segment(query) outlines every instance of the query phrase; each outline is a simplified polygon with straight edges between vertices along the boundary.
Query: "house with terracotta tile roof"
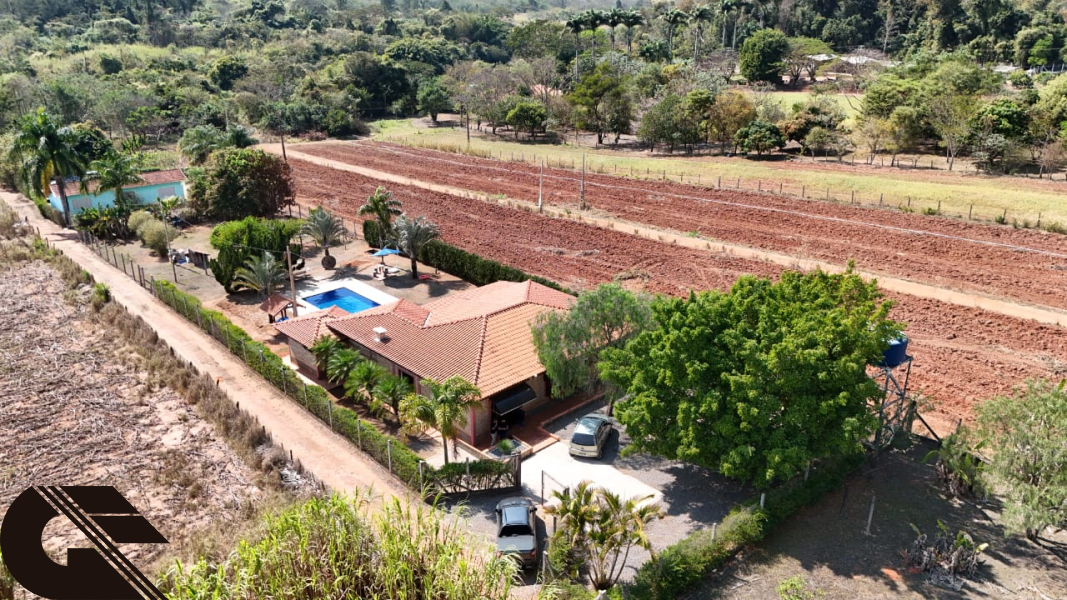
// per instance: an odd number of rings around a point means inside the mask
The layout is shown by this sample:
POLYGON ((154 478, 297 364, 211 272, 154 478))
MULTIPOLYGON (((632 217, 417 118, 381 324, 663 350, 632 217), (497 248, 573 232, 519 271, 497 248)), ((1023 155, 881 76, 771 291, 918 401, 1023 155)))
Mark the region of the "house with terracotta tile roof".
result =
MULTIPOLYGON (((184 173, 177 169, 146 172, 140 174, 141 181, 124 187, 124 192, 133 197, 134 202, 141 205, 154 203, 159 199, 174 197, 186 198, 184 173)), ((83 193, 77 180, 64 182, 64 187, 73 215, 77 215, 82 210, 90 207, 99 209, 115 206, 115 193, 111 190, 98 193, 97 183, 93 180, 88 183, 88 193, 83 193)), ((62 214, 64 209, 59 193, 58 184, 53 181, 50 185, 50 194, 48 199, 53 208, 62 214)))
MULTIPOLYGON (((275 322, 274 326, 277 331, 287 336, 291 360, 298 370, 315 379, 324 380, 326 375, 318 367, 316 357, 311 353, 310 348, 320 337, 334 335, 326 326, 329 321, 349 316, 348 312, 336 306, 332 306, 327 309, 313 312, 297 317, 275 322)), ((290 299, 280 296, 286 301, 291 305, 290 299)))
MULTIPOLYGON (((457 374, 478 387, 483 397, 481 409, 473 409, 467 426, 460 436, 468 443, 487 441, 492 414, 506 415, 521 408, 530 409, 549 398, 549 384, 533 343, 531 326, 538 315, 546 311, 569 310, 574 300, 572 296, 533 282, 501 282, 456 293, 420 306, 404 299, 339 318, 321 317, 320 325, 371 359, 385 366, 391 373, 410 379, 421 393, 421 379, 441 381, 457 374)), ((292 340, 306 348, 315 340, 309 324, 299 331, 291 325, 302 317, 275 325, 292 340)))

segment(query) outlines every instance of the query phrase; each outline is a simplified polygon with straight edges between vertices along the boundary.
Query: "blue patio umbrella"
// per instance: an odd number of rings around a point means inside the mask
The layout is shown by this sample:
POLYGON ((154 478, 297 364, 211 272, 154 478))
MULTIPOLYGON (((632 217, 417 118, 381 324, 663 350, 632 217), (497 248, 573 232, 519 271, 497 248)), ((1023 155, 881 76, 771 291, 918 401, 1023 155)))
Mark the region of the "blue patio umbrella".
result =
POLYGON ((395 255, 400 254, 399 250, 391 248, 383 248, 374 253, 372 256, 381 257, 382 259, 382 264, 384 264, 384 257, 390 255, 395 255))

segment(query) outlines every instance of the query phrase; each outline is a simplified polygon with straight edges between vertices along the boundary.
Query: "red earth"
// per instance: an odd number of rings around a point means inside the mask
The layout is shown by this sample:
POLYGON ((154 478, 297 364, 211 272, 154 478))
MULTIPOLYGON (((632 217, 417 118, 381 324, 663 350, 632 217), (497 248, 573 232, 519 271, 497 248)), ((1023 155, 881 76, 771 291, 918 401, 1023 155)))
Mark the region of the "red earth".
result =
MULTIPOLYGON (((1067 310, 1067 236, 943 217, 930 216, 756 193, 712 189, 669 182, 636 180, 606 175, 586 174, 586 198, 589 207, 621 219, 684 232, 696 232, 715 240, 843 265, 852 259, 860 270, 951 288, 1067 310)), ((528 201, 537 201, 538 169, 532 166, 369 142, 355 144, 316 144, 300 146, 300 152, 424 181, 528 201)), ((546 204, 578 208, 579 175, 569 170, 545 169, 544 196, 546 204)))
MULTIPOLYGON (((321 205, 356 220, 358 208, 378 185, 385 185, 410 213, 425 216, 439 225, 444 240, 463 249, 579 290, 615 279, 655 292, 682 295, 693 289, 725 289, 743 274, 776 277, 784 268, 772 263, 680 247, 565 219, 556 219, 493 203, 391 183, 290 158, 301 205, 321 205)), ((910 388, 931 399, 924 414, 939 433, 951 432, 958 419, 970 419, 975 402, 1007 391, 1031 377, 1067 376, 1067 329, 934 300, 888 294, 896 303, 892 317, 907 323, 914 359, 910 388)), ((855 211, 867 221, 913 229, 930 221, 927 231, 1013 244, 1067 255, 1067 242, 1043 234, 905 214, 739 193, 735 199, 772 207, 786 206, 805 213, 835 215, 834 211, 855 211)), ((469 167, 442 169, 440 163, 408 163, 407 149, 357 150, 350 145, 324 148, 308 145, 299 150, 418 179, 528 199, 530 191, 519 174, 494 182, 484 171, 481 178, 466 173, 469 167), (382 152, 393 158, 391 162, 366 155, 382 152)), ((753 209, 750 215, 731 212, 739 209, 724 207, 723 218, 734 224, 715 237, 738 241, 759 239, 773 245, 797 238, 793 253, 824 251, 822 240, 836 248, 876 246, 865 239, 849 240, 828 230, 809 240, 806 236, 835 221, 815 220, 789 224, 765 217, 768 213, 753 209), (748 227, 754 236, 737 230, 748 227)), ((963 241, 971 251, 948 248, 950 239, 915 235, 932 249, 913 248, 900 253, 919 253, 915 260, 925 265, 945 258, 937 253, 955 252, 957 257, 1001 249, 963 241)), ((698 213, 707 207, 697 200, 669 199, 662 193, 724 195, 686 186, 665 184, 660 194, 666 210, 698 213)), ((621 193, 587 185, 587 196, 593 205, 613 213, 625 206, 621 193)), ((1046 254, 1014 250, 1002 256, 1020 269, 1037 269, 1030 261, 1048 260, 1046 254)), ((602 176, 586 180, 607 185, 632 186, 629 198, 637 198, 652 184, 602 176)), ((988 291, 970 269, 958 268, 968 287, 988 291)), ((1016 292, 1040 294, 1043 286, 1028 288, 1020 276, 1016 292)), ((862 234, 887 235, 884 229, 859 227, 862 234)), ((998 271, 998 277, 1012 277, 1011 268, 998 271)), ((470 159, 443 155, 463 164, 470 159)), ((573 172, 559 171, 553 175, 573 177, 573 172)), ((509 170, 523 171, 522 167, 506 164, 509 170)), ((688 231, 677 223, 664 225, 688 231)), ((907 265, 911 257, 892 264, 907 265)))

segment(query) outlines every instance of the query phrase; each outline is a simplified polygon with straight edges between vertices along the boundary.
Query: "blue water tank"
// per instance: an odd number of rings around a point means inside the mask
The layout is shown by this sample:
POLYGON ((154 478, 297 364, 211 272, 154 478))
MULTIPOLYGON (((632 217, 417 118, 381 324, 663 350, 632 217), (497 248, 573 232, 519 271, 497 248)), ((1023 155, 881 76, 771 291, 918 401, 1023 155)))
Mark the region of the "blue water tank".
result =
POLYGON ((890 341, 888 348, 884 351, 882 363, 878 366, 881 366, 893 368, 903 363, 907 358, 908 339, 906 335, 902 334, 900 336, 890 341))

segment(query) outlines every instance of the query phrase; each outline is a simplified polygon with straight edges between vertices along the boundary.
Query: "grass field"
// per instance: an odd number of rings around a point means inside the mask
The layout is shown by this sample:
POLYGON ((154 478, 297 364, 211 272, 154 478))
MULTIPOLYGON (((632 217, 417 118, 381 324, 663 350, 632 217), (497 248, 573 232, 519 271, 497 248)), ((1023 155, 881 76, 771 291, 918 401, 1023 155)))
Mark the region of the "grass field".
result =
MULTIPOLYGON (((1063 202, 1067 183, 1013 177, 994 177, 939 170, 884 168, 830 164, 802 159, 778 157, 764 160, 710 156, 669 155, 633 150, 592 149, 592 138, 583 138, 581 148, 576 148, 572 137, 563 144, 516 141, 508 131, 496 136, 472 132, 469 147, 464 132, 460 127, 428 127, 422 119, 381 120, 372 125, 376 139, 406 145, 533 163, 543 159, 552 166, 579 166, 584 153, 589 170, 639 177, 679 179, 733 188, 740 182, 741 189, 781 192, 792 195, 865 204, 897 206, 917 212, 941 210, 941 214, 991 220, 1005 215, 1008 223, 1016 222, 1020 226, 1036 226, 1039 218, 1043 227, 1067 223, 1067 203, 1063 202)), ((790 99, 785 94, 806 95, 801 92, 781 92, 783 102, 790 99)))
MULTIPOLYGON (((806 91, 777 91, 767 94, 774 100, 789 114, 795 104, 802 104, 811 98, 811 93, 806 91)), ((844 111, 849 120, 853 119, 859 112, 862 100, 862 94, 826 94, 824 97, 831 99, 844 111)))

